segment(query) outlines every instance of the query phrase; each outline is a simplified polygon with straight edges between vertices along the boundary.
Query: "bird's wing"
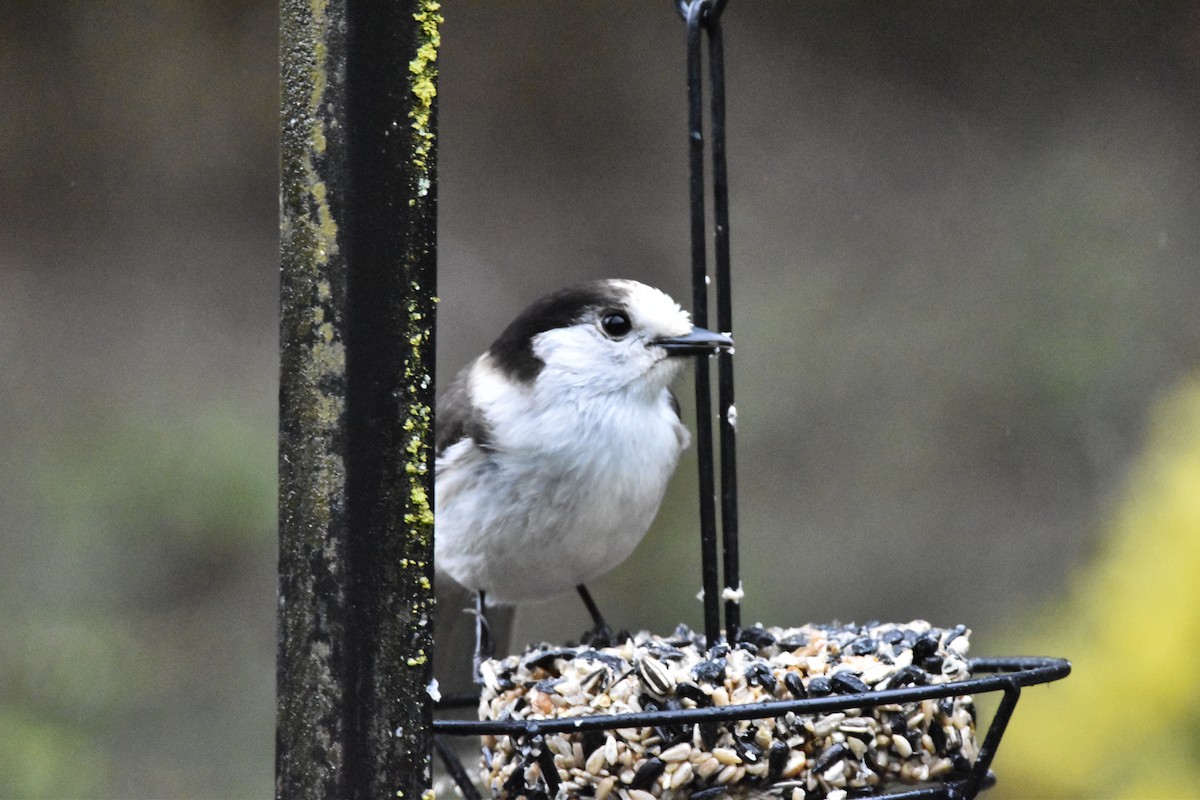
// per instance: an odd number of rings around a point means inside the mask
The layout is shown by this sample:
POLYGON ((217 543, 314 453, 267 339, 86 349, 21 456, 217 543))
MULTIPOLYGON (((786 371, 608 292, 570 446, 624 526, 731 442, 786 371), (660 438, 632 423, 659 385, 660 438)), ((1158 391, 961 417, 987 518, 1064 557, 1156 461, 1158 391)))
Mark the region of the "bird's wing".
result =
POLYGON ((674 392, 669 388, 665 389, 669 405, 674 412, 676 418, 682 422, 681 407, 678 399, 674 392))
POLYGON ((669 387, 664 390, 664 398, 667 404, 674 414, 676 423, 675 430, 680 452, 689 446, 691 438, 690 433, 686 425, 682 419, 680 403, 677 397, 669 387))
POLYGON ((460 372, 450 386, 438 399, 436 417, 435 456, 441 456, 446 449, 465 438, 471 438, 479 448, 489 450, 490 431, 487 421, 472 401, 469 390, 470 366, 460 372))
MULTIPOLYGON (((434 670, 444 694, 469 691, 472 687, 472 655, 474 648, 475 624, 471 611, 474 607, 474 593, 457 584, 452 578, 439 570, 436 577, 435 644, 434 670)), ((467 438, 474 444, 450 456, 448 463, 440 463, 443 478, 457 470, 468 469, 471 461, 485 456, 490 444, 490 430, 486 419, 472 401, 469 390, 471 370, 470 366, 462 370, 437 400, 435 452, 440 461, 446 451, 467 438)), ((512 608, 491 608, 488 613, 488 619, 499 658, 507 654, 511 627, 512 608)), ((438 503, 452 501, 456 481, 442 480, 436 488, 438 503)), ((435 537, 437 533, 437 523, 435 519, 435 537)))

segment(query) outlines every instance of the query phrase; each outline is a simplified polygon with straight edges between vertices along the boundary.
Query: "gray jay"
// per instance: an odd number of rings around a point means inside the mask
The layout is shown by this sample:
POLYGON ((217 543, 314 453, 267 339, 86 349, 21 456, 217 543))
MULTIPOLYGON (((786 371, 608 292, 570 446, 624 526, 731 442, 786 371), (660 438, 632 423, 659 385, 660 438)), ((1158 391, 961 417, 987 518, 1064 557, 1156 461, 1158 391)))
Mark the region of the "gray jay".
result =
POLYGON ((477 596, 476 663, 491 650, 484 614, 485 605, 509 605, 578 589, 594 622, 593 640, 612 635, 584 585, 625 560, 643 537, 656 514, 668 482, 690 438, 669 385, 688 357, 733 348, 731 337, 691 325, 688 314, 665 293, 633 280, 595 280, 550 293, 522 311, 485 352, 463 369, 438 401, 435 452, 435 563, 440 571, 477 596))

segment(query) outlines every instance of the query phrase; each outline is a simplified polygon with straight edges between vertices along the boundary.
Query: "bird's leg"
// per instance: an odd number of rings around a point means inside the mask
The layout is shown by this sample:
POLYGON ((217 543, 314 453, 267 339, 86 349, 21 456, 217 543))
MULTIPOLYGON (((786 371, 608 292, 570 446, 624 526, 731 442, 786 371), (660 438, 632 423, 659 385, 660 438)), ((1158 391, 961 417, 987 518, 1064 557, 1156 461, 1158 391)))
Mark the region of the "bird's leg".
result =
POLYGON ((482 685, 481 666, 484 660, 491 658, 494 654, 494 643, 485 613, 485 593, 482 589, 476 593, 475 623, 475 631, 476 637, 473 661, 473 678, 476 684, 482 685))
POLYGON ((600 647, 612 646, 614 637, 613 632, 605 620, 587 589, 583 584, 579 584, 576 588, 588 611, 593 621, 593 628, 587 632, 581 637, 584 643, 600 647))

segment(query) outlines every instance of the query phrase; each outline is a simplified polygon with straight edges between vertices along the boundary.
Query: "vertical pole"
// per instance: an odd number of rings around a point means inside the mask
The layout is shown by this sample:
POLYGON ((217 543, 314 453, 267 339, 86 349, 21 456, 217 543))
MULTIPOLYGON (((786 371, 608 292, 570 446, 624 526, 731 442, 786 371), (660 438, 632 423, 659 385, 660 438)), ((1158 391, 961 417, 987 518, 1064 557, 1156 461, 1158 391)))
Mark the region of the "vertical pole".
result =
MULTIPOLYGON (((708 284, 705 239, 704 166, 704 143, 702 121, 702 18, 708 3, 704 0, 692 0, 685 10, 687 29, 687 70, 692 274, 693 288, 693 322, 700 327, 708 327, 708 284)), ((720 640, 720 595, 718 565, 713 454, 711 383, 708 358, 702 356, 695 363, 696 433, 698 468, 702 582, 706 641, 710 648, 720 640)))
MULTIPOLYGON (((733 333, 732 312, 727 162, 726 155, 724 59, 719 7, 714 6, 706 17, 709 45, 714 213, 714 248, 718 331, 733 333)), ((736 458, 736 411, 734 393, 733 355, 723 351, 718 356, 718 402, 720 458, 722 569, 725 586, 739 596, 725 602, 726 635, 731 640, 736 639, 740 628, 740 583, 736 458)))
POLYGON ((429 0, 281 0, 281 316, 279 568, 276 797, 419 798, 430 784, 432 557, 433 328, 436 285, 435 242, 435 99, 439 6, 429 0))

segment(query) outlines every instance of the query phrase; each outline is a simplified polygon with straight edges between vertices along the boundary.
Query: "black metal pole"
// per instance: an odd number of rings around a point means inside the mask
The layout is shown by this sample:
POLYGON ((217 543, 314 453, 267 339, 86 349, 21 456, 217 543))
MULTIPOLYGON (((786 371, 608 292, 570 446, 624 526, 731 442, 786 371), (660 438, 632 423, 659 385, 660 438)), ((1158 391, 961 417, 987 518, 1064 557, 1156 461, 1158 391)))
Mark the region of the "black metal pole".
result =
MULTIPOLYGON (((693 306, 692 314, 695 325, 708 327, 708 283, 705 239, 704 164, 704 145, 702 123, 702 17, 708 4, 703 0, 693 0, 686 9, 687 39, 688 112, 693 306)), ((702 583, 706 639, 710 647, 718 642, 721 632, 713 454, 711 382, 708 358, 699 358, 695 365, 696 431, 698 461, 702 583)))
POLYGON ((430 784, 432 547, 435 254, 435 96, 439 17, 436 2, 365 0, 281 1, 281 313, 279 566, 276 797, 419 797, 430 784))
MULTIPOLYGON (((726 158, 724 61, 719 8, 712 8, 706 18, 709 46, 711 122, 714 210, 714 250, 716 283, 717 323, 719 331, 733 334, 729 228, 728 177, 726 158)), ((736 595, 725 602, 726 635, 731 640, 736 639, 740 626, 741 585, 739 568, 736 439, 736 411, 734 389, 733 356, 728 351, 718 354, 718 400, 720 459, 720 503, 724 585, 736 595)))

